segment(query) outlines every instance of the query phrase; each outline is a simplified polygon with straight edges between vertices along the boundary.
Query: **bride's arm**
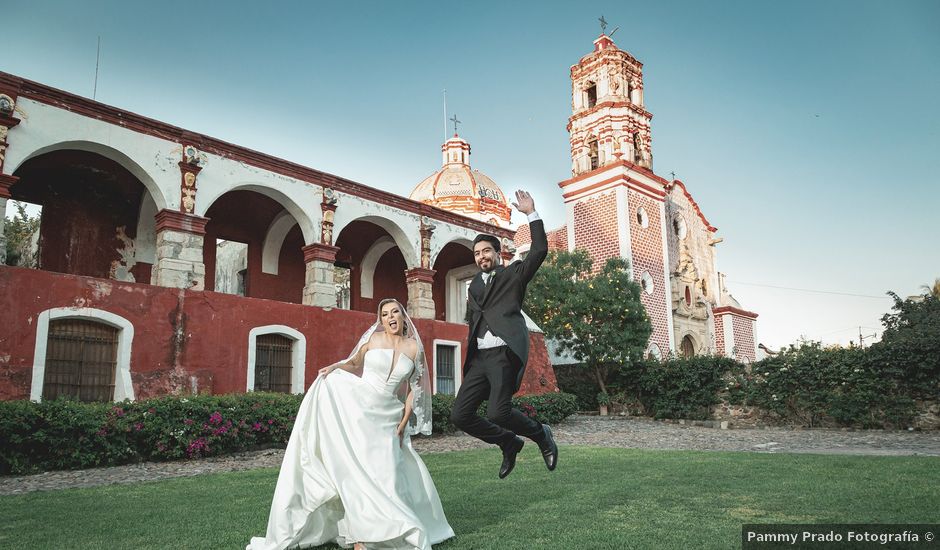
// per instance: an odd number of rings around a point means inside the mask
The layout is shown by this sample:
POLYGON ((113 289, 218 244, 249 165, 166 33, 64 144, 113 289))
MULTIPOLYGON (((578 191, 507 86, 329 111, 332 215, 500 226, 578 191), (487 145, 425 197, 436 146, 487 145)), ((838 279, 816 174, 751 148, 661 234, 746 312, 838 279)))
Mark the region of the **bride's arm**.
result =
POLYGON ((321 376, 325 376, 337 369, 341 369, 350 372, 357 371, 362 365, 365 353, 368 349, 371 339, 370 341, 360 347, 359 351, 348 361, 341 361, 320 369, 319 374, 321 376))
POLYGON ((409 384, 405 401, 402 419, 401 420, 397 427, 397 433, 401 441, 405 429, 406 428, 410 419, 413 409, 413 393, 409 384))

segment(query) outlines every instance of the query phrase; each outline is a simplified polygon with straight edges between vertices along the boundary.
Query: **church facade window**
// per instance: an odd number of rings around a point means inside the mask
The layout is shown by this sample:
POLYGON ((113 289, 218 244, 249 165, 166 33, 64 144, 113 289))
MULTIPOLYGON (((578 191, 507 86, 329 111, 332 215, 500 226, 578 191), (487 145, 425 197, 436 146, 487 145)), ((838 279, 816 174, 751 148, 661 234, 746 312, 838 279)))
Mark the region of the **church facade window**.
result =
POLYGON ((596 105, 597 101, 597 87, 595 83, 589 81, 586 91, 586 105, 588 108, 592 108, 596 105))
POLYGON ((649 219, 648 215, 646 211, 642 206, 637 209, 637 223, 643 228, 647 228, 649 225, 649 219))
POLYGON ((644 291, 648 294, 652 294, 655 289, 654 285, 654 281, 652 277, 648 271, 643 273, 641 280, 641 286, 644 291))
POLYGON ((685 221, 681 216, 677 216, 673 221, 673 227, 676 235, 678 239, 683 240, 686 238, 688 230, 687 225, 685 221))

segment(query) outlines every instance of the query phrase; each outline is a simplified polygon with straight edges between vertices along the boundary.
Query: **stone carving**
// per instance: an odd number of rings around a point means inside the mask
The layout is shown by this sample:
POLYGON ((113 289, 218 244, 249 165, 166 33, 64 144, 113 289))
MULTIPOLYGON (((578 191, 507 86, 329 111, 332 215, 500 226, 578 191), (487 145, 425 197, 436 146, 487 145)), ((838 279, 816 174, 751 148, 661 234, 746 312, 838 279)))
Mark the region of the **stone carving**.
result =
POLYGON ((6 140, 8 133, 8 127, 0 125, 0 168, 2 168, 5 158, 5 150, 7 146, 6 140))
POLYGON ((430 260, 431 236, 436 226, 433 223, 428 217, 422 215, 421 220, 420 236, 421 234, 421 267, 427 269, 431 269, 430 260))
POLYGON ((197 175, 201 169, 199 165, 199 161, 193 161, 193 158, 198 158, 199 154, 193 147, 189 146, 184 148, 184 161, 179 163, 182 174, 181 191, 181 211, 187 214, 193 214, 196 201, 197 188, 196 183, 197 175))
POLYGON ((334 211, 330 209, 323 210, 323 218, 321 222, 321 243, 331 245, 332 243, 333 226, 334 218, 334 211))
POLYGON ((14 112, 15 108, 15 103, 12 97, 8 95, 4 94, 0 94, 0 111, 3 115, 10 116, 14 112))
POLYGON ((183 152, 184 162, 192 166, 203 166, 207 160, 205 154, 204 154, 191 145, 184 146, 183 152))
POLYGON ((651 168, 651 160, 642 132, 638 131, 634 133, 634 163, 647 168, 651 168))

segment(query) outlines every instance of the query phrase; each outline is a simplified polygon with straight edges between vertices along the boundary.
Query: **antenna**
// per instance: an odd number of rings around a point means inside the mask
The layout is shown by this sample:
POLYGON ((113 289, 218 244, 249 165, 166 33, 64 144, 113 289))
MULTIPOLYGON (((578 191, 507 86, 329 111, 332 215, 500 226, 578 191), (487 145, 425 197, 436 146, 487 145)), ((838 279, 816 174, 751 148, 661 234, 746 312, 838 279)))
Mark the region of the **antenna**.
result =
POLYGON ((94 82, 93 95, 93 100, 96 99, 97 82, 99 69, 100 53, 100 34, 97 41, 96 65, 94 82))
POLYGON ((619 26, 618 25, 613 31, 608 34, 608 37, 612 37, 617 31, 618 29, 619 31, 619 26))
POLYGON ((447 127, 447 121, 446 98, 446 88, 443 91, 443 138, 446 142, 448 138, 447 127))

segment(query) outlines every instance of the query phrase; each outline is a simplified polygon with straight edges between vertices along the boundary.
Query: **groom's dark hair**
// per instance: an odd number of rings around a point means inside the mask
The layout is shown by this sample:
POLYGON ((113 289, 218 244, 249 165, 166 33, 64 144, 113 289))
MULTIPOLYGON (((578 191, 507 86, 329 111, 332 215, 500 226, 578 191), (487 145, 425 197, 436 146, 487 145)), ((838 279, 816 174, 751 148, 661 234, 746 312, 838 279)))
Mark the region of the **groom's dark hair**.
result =
POLYGON ((477 243, 484 241, 491 243, 493 247, 495 252, 500 252, 501 248, 499 239, 493 235, 483 234, 479 234, 473 241, 474 248, 477 243))

